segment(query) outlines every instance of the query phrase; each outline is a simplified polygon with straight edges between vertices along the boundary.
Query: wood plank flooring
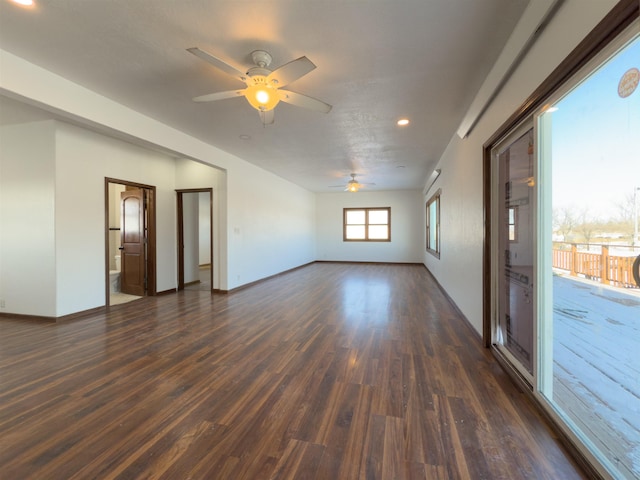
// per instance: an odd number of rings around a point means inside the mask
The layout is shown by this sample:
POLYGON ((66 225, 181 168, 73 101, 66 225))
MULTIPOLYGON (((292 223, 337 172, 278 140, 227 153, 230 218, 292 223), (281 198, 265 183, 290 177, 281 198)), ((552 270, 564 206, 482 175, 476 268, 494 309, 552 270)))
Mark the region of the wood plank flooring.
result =
POLYGON ((422 265, 360 265, 316 263, 230 294, 191 291, 140 300, 66 323, 51 324, 1 318, 0 323, 0 479, 27 479, 438 479, 578 479, 583 477, 523 394, 514 386, 476 336, 453 309, 422 265))

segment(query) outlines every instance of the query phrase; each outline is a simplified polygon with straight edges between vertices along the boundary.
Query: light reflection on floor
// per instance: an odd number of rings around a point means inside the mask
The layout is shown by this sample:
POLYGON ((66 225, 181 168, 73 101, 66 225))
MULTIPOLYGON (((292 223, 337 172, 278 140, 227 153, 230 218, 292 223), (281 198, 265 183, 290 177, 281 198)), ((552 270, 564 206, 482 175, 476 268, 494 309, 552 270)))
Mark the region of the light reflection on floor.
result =
POLYGON ((356 324, 362 323, 371 324, 379 324, 386 323, 389 318, 388 313, 390 301, 390 293, 391 289, 388 281, 383 278, 370 279, 372 278, 347 278, 342 289, 343 293, 342 306, 345 318, 349 323, 356 324))

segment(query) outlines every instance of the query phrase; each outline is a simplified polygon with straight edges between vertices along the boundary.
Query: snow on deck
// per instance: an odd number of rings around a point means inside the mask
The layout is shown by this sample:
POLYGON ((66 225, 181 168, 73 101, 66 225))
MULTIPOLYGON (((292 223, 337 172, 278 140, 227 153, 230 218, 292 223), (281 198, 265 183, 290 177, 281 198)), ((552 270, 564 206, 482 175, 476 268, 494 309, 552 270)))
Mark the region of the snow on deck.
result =
POLYGON ((640 478, 640 294, 559 275, 554 275, 553 293, 554 301, 554 400, 626 478, 640 478))

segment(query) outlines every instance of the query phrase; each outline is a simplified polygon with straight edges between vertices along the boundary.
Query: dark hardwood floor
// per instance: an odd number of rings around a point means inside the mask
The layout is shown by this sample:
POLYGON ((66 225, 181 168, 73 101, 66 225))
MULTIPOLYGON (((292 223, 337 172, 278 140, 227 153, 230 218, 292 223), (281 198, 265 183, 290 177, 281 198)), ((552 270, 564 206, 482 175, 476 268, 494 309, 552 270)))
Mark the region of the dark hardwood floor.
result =
POLYGON ((215 479, 568 479, 584 478, 523 394, 519 392, 476 336, 450 305, 423 266, 334 264, 316 263, 227 295, 198 291, 146 298, 66 323, 55 324, 0 318, 0 476, 3 480, 116 478, 215 479))

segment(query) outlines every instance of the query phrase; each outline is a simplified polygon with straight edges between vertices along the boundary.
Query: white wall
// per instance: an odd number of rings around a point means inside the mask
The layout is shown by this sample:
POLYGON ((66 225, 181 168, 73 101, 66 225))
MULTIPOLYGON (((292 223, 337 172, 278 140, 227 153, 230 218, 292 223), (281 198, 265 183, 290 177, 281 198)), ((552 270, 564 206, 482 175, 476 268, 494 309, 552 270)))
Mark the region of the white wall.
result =
POLYGON ((56 315, 56 277, 54 223, 55 161, 54 149, 55 139, 55 128, 53 121, 0 127, 0 312, 49 316, 56 315))
MULTIPOLYGON (((92 129, 169 152, 176 157, 193 159, 226 171, 226 180, 219 192, 220 226, 220 289, 229 289, 314 261, 315 243, 314 228, 315 206, 314 194, 204 142, 141 114, 0 49, 0 91, 7 95, 25 99, 30 103, 40 106, 87 125, 92 129)), ((169 272, 158 272, 164 276, 169 272)))
POLYGON ((423 224, 419 219, 423 217, 424 206, 421 201, 421 192, 410 190, 405 191, 391 191, 371 192, 361 191, 355 194, 346 192, 317 194, 316 199, 317 203, 316 228, 317 260, 328 261, 357 261, 366 262, 421 263, 424 241, 424 231, 423 224), (391 207, 391 242, 343 242, 343 208, 359 208, 362 207, 391 207))
POLYGON ((173 158, 61 122, 56 122, 56 167, 55 212, 57 308, 55 317, 100 306, 105 304, 105 185, 105 177, 156 186, 157 280, 157 291, 164 291, 176 288, 176 270, 175 167, 173 158))
POLYGON ((238 158, 228 169, 213 168, 212 164, 179 158, 176 163, 176 189, 213 188, 213 266, 214 288, 228 290, 315 261, 315 194, 238 158))
POLYGON ((213 284, 213 289, 227 289, 227 263, 226 259, 227 245, 226 235, 222 235, 226 230, 226 172, 206 164, 180 158, 176 162, 176 189, 197 189, 212 188, 213 215, 212 242, 213 258, 210 260, 212 264, 213 284))
POLYGON ((228 239, 229 287, 230 289, 315 261, 315 194, 245 162, 235 166, 233 173, 228 175, 228 239))
POLYGON ((443 172, 425 196, 424 201, 438 188, 442 188, 441 205, 441 256, 439 260, 430 254, 424 253, 424 262, 479 333, 482 331, 482 269, 483 243, 482 146, 515 111, 552 71, 608 12, 615 4, 616 0, 566 0, 511 77, 467 138, 461 139, 455 134, 436 166, 443 172))
POLYGON ((2 127, 0 144, 2 209, 0 213, 1 237, 0 299, 6 301, 2 312, 56 317, 105 305, 105 177, 109 177, 157 186, 158 272, 158 291, 175 288, 175 217, 174 164, 171 158, 58 121, 49 121, 31 124, 2 127))

